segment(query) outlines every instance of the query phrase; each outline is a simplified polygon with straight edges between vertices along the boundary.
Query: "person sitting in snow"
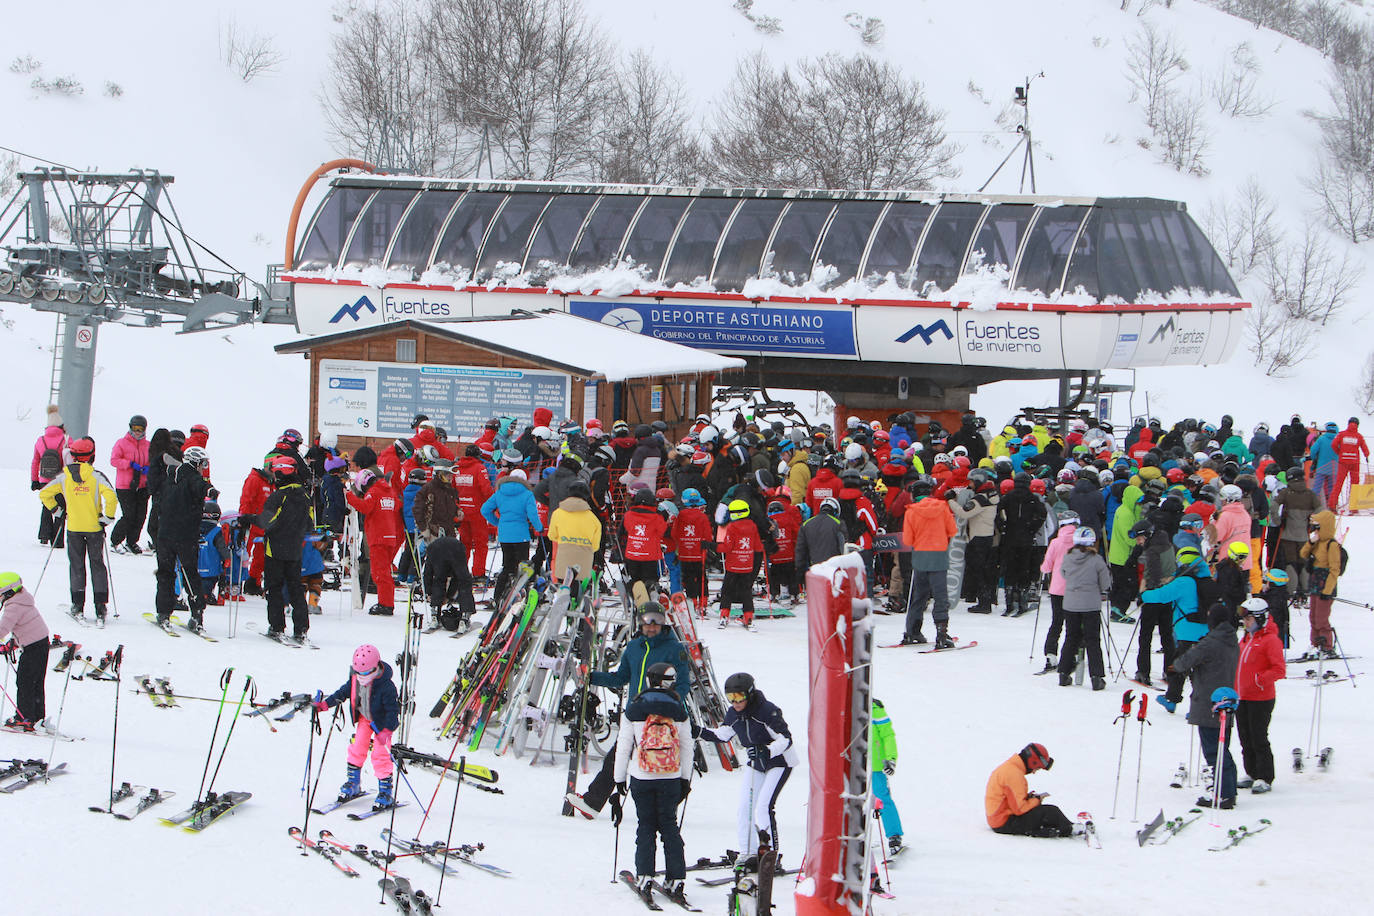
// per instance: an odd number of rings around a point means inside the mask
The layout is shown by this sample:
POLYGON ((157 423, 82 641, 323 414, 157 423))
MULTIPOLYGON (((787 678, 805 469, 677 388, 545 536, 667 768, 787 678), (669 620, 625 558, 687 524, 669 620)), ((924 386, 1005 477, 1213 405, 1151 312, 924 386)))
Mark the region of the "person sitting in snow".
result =
POLYGON ((1031 773, 1051 769, 1054 761, 1043 744, 1031 743, 997 767, 990 775, 985 792, 985 811, 988 824, 996 833, 1037 837, 1066 837, 1075 834, 1074 826, 1058 807, 1043 802, 1049 793, 1029 792, 1026 776, 1031 773))

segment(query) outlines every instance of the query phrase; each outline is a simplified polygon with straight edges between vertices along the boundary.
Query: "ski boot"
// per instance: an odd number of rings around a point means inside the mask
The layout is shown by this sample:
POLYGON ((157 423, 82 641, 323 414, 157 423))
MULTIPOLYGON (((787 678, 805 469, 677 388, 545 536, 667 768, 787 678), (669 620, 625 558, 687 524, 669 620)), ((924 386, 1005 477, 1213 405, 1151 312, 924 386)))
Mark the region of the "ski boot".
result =
POLYGON ((204 629, 203 620, 203 611, 193 611, 187 622, 186 628, 192 632, 197 634, 202 633, 204 629))
POLYGON ((378 779, 378 788, 376 797, 373 806, 373 810, 384 810, 395 805, 395 800, 393 792, 393 777, 388 777, 383 779, 378 779))
POLYGON ((1060 672, 1058 679, 1060 687, 1068 687, 1073 686, 1073 676, 1069 673, 1060 672))
POLYGON ((1106 681, 1104 677, 1092 677, 1091 679, 1092 691, 1100 691, 1105 689, 1106 685, 1106 681))
POLYGON ((5 721, 4 726, 5 728, 23 732, 32 732, 35 730, 33 724, 24 719, 22 716, 16 714, 9 719, 5 721))
POLYGON ((955 644, 947 632, 948 622, 937 622, 936 626, 937 630, 937 634, 934 648, 938 650, 954 648, 955 644))
POLYGON ((1017 612, 1012 616, 1019 617, 1038 609, 1039 605, 1039 589, 1034 586, 1029 586, 1019 591, 1017 612))
POLYGON ((888 842, 888 851, 889 857, 894 857, 903 847, 903 836, 899 834, 889 837, 888 842))
POLYGON ((1169 714, 1174 714, 1178 704, 1176 701, 1171 700, 1165 696, 1161 696, 1156 699, 1157 705, 1162 706, 1169 714))
POLYGON ((103 628, 106 624, 107 616, 107 608, 105 604, 98 602, 95 606, 95 618, 97 625, 103 628))
POLYGON ((1057 669, 1058 660, 1056 656, 1052 655, 1047 655, 1042 673, 1047 673, 1057 669))
POLYGON ((669 898, 680 905, 686 906, 685 893, 685 879, 670 879, 665 882, 664 887, 669 898))
POLYGON ((570 807, 575 811, 587 819, 595 819, 599 812, 588 803, 581 794, 574 792, 570 792, 565 795, 565 800, 570 807))
POLYGON ((1001 616, 1008 617, 1019 616, 1018 610, 1021 596, 1019 590, 1009 587, 1004 588, 1006 608, 1001 616))
POLYGON ((743 629, 751 632, 755 630, 754 623, 754 614, 751 612, 746 612, 742 617, 743 629))
POLYGON ((339 790, 338 801, 343 802, 361 794, 361 767, 349 764, 347 768, 347 777, 346 781, 339 790))
POLYGON ((394 606, 389 606, 378 603, 374 605, 368 610, 368 614, 372 616, 394 616, 394 606))
POLYGON ((927 644, 928 640, 919 629, 913 634, 904 634, 899 645, 914 645, 927 644))

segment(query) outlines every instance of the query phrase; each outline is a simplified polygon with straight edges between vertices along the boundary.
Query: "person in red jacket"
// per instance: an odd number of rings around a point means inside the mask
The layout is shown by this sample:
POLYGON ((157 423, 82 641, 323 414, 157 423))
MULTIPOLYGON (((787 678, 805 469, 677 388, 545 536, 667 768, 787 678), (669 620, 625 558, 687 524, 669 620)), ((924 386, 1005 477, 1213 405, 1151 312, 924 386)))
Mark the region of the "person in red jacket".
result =
POLYGON ((1365 440, 1359 431, 1359 418, 1351 417, 1345 430, 1337 435, 1331 444, 1337 456, 1337 470, 1330 503, 1333 507, 1339 504, 1341 495, 1347 481, 1353 485, 1360 481, 1360 458, 1362 454, 1367 464, 1370 457, 1370 450, 1365 440))
POLYGON ((201 423, 197 423, 190 428, 190 432, 187 437, 185 445, 187 448, 196 446, 207 449, 210 432, 207 425, 201 423))
POLYGON ((813 516, 819 512, 821 502, 827 498, 834 498, 838 501, 842 483, 828 462, 817 472, 808 485, 807 490, 806 502, 813 516))
POLYGON ((639 487, 634 493, 622 521, 625 572, 632 581, 642 582, 652 598, 656 595, 659 587, 660 563, 663 559, 664 537, 669 523, 659 512, 653 491, 639 487))
MULTIPOLYGON (((268 497, 276 488, 271 473, 264 467, 251 469, 242 486, 238 510, 241 519, 254 519, 262 510, 268 497)), ((250 554, 248 578, 241 586, 246 594, 261 594, 261 585, 265 562, 264 529, 250 524, 247 530, 246 541, 250 554)))
POLYGON ((770 599, 790 606, 796 591, 795 549, 802 519, 799 509, 785 499, 776 499, 767 506, 768 516, 773 525, 773 532, 778 549, 767 557, 768 581, 770 599))
POLYGON ((680 564, 684 594, 692 600, 699 615, 705 618, 708 601, 708 582, 705 572, 706 550, 708 544, 712 542, 712 530, 709 518, 705 512, 706 500, 696 488, 686 488, 681 495, 683 507, 673 521, 672 535, 677 547, 678 559, 680 564))
POLYGON ((1275 682, 1286 677, 1286 661, 1275 623, 1269 619, 1268 602, 1263 598, 1254 597, 1245 601, 1242 607, 1242 621, 1246 632, 1241 642, 1236 678, 1236 687, 1239 701, 1236 713, 1237 731, 1242 750, 1243 765, 1253 794, 1270 792, 1275 775, 1275 767, 1268 731, 1276 700, 1275 682))
POLYGON ((454 461, 454 455, 445 442, 440 440, 437 433, 437 428, 434 422, 427 418, 419 422, 415 434, 409 441, 414 452, 419 452, 425 445, 433 445, 441 458, 450 461, 454 461))
POLYGON ((462 511, 463 520, 459 528, 459 539, 468 548, 471 574, 474 578, 485 577, 490 530, 481 514, 481 508, 493 494, 494 490, 478 445, 469 444, 454 469, 453 483, 458 493, 459 506, 462 511))
POLYGON ((1141 458, 1155 446, 1153 439, 1154 432, 1147 427, 1142 429, 1136 442, 1127 449, 1128 456, 1139 466, 1141 458))
POLYGON ((367 613, 376 616, 391 616, 394 612, 395 587, 391 567, 397 544, 397 528, 396 523, 398 500, 384 479, 365 468, 357 472, 352 485, 345 492, 346 501, 363 516, 363 525, 367 546, 371 577, 377 589, 378 601, 367 613))
POLYGON ((763 542, 757 525, 750 518, 749 504, 744 499, 735 499, 727 507, 731 521, 726 525, 722 544, 725 572, 720 594, 721 612, 719 627, 723 629, 728 625, 732 603, 739 603, 742 608, 742 621, 746 630, 752 630, 754 617, 753 586, 755 575, 755 556, 763 552, 763 542))

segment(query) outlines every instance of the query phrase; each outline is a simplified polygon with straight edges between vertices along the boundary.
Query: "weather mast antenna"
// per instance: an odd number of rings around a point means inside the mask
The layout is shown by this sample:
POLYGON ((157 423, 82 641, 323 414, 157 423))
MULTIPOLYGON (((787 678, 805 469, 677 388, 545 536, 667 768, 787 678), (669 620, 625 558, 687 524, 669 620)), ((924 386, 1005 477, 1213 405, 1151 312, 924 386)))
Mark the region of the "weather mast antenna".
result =
POLYGON ((1029 112, 1030 87, 1034 80, 1045 76, 1043 71, 1031 76, 1027 76, 1023 84, 1014 87, 1013 103, 1022 108, 1022 122, 1017 128, 1018 140, 978 191, 983 193, 1019 148, 1024 150, 1019 193, 1025 193, 1026 180, 1029 175, 1031 193, 1036 194, 1036 183, 1033 156, 1033 146, 1029 112))

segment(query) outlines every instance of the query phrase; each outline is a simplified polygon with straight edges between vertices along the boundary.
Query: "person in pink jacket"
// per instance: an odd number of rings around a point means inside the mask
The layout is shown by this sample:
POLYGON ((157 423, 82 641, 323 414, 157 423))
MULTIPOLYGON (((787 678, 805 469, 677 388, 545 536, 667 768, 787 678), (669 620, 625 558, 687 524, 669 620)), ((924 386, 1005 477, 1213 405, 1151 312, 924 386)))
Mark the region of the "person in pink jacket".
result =
MULTIPOLYGON (((1230 544, 1238 542, 1250 547, 1251 517, 1242 501, 1244 494, 1240 487, 1233 484, 1229 484, 1221 488, 1222 507, 1213 517, 1212 525, 1216 533, 1217 559, 1221 560, 1227 558, 1230 544)), ((1240 565, 1245 571, 1250 569, 1251 561, 1248 555, 1240 565)))
MULTIPOLYGON (((1244 602, 1241 612, 1246 634, 1241 640, 1236 678, 1236 688, 1239 699, 1236 715, 1237 732, 1241 745, 1243 763, 1253 795, 1269 792, 1275 777, 1275 766, 1268 731, 1276 700, 1275 681, 1286 678, 1286 661, 1275 623, 1270 619, 1266 599, 1255 597, 1244 602)), ((1246 781, 1239 781, 1238 788, 1246 788, 1246 781)))
POLYGON ((146 438, 147 419, 141 415, 134 415, 129 422, 129 431, 113 445, 110 461, 116 472, 115 488, 121 514, 111 533, 110 546, 114 552, 124 554, 140 554, 139 542, 147 515, 149 497, 147 479, 149 468, 149 444, 146 438))
MULTIPOLYGON (((62 419, 56 406, 48 406, 45 431, 35 442, 31 464, 31 490, 39 491, 53 480, 72 459, 68 450, 69 442, 62 419)), ((54 518, 51 510, 43 506, 38 535, 40 544, 47 545, 51 542, 54 548, 64 547, 64 526, 54 518)))
POLYGON ((15 703, 17 707, 16 714, 4 723, 5 728, 33 732, 36 725, 45 719, 45 682, 49 649, 49 630, 37 608, 32 595, 24 590, 20 576, 13 572, 0 572, 0 607, 4 608, 0 616, 0 642, 5 641, 12 633, 15 641, 22 649, 17 667, 15 703))
POLYGON ((1080 520, 1075 512, 1065 511, 1058 514, 1058 532, 1048 545, 1040 569, 1042 575, 1050 575, 1049 590, 1052 612, 1052 620, 1046 634, 1044 649, 1046 661, 1042 674, 1054 671, 1058 663, 1060 639, 1064 624, 1064 607, 1065 582, 1062 572, 1063 559, 1073 545, 1073 537, 1080 520))

